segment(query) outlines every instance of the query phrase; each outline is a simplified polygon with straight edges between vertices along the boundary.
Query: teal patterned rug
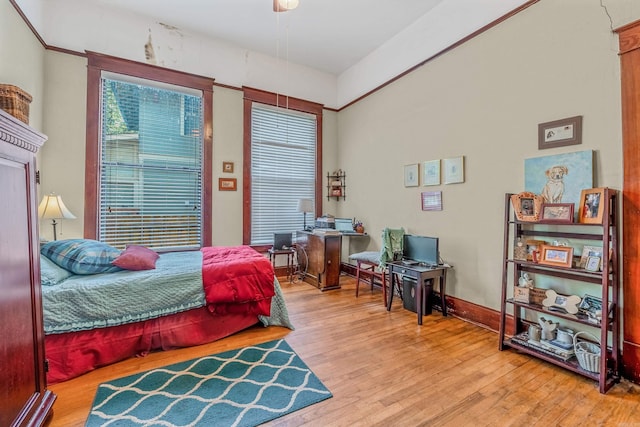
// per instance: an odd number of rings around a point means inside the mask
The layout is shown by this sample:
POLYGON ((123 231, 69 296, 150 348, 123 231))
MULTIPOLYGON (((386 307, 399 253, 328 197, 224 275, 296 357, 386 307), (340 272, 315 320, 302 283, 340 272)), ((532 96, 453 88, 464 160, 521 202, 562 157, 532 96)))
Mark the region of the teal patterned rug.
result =
POLYGON ((87 427, 110 426, 255 426, 331 397, 331 393, 283 339, 192 360, 118 379, 99 385, 86 425, 87 427))

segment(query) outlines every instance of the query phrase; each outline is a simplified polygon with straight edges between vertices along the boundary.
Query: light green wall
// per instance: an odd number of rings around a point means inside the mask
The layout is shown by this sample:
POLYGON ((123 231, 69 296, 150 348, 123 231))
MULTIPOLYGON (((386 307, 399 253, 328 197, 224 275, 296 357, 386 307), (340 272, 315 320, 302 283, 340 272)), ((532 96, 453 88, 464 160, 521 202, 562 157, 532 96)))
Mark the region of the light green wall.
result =
POLYGON ((350 194, 341 211, 344 215, 362 218, 371 236, 370 250, 380 248, 380 230, 386 226, 405 226, 411 233, 441 237, 441 256, 454 267, 448 281, 448 293, 479 305, 499 309, 503 241, 504 193, 524 191, 524 159, 582 150, 595 150, 595 185, 622 189, 620 78, 617 37, 611 30, 609 17, 596 1, 542 1, 452 51, 438 58, 340 113, 338 125, 340 165, 349 174, 350 194), (459 156, 465 156, 465 182, 461 184, 405 188, 403 182, 403 165, 459 156), (577 115, 583 115, 583 141, 581 145, 538 151, 537 124, 577 115), (439 212, 421 211, 420 196, 422 191, 442 191, 443 210, 439 212))

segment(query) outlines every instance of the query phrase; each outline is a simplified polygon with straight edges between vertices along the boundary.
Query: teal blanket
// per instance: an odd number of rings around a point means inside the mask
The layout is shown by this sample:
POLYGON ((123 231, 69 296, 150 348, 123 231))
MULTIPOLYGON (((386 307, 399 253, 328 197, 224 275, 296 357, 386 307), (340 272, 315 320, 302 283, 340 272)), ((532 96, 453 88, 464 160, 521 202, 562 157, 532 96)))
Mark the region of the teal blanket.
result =
MULTIPOLYGON (((163 253, 157 261, 155 270, 137 271, 122 271, 92 275, 74 275, 53 286, 42 286, 45 334, 57 334, 119 325, 147 320, 204 306, 205 298, 202 283, 202 253, 198 251, 163 253)), ((284 326, 292 329, 279 284, 276 279, 276 293, 271 304, 271 316, 259 318, 265 326, 272 325, 284 326)))
POLYGON ((156 262, 156 269, 141 271, 122 271, 91 275, 74 275, 54 286, 42 286, 45 334, 61 333, 113 326, 141 321, 204 306, 205 302, 202 284, 202 254, 198 251, 163 253, 156 262))

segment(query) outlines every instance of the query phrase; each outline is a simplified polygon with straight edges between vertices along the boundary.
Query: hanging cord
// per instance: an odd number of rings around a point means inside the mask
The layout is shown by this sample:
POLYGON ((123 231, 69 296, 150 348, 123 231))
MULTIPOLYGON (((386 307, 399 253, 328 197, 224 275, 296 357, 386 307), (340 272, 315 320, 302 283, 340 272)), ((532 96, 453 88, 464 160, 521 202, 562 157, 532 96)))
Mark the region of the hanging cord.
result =
POLYGON ((296 245, 296 256, 297 258, 296 269, 293 276, 293 282, 296 283, 303 281, 306 275, 308 267, 308 256, 304 247, 300 245, 296 245), (304 271, 301 267, 301 259, 304 260, 304 271))

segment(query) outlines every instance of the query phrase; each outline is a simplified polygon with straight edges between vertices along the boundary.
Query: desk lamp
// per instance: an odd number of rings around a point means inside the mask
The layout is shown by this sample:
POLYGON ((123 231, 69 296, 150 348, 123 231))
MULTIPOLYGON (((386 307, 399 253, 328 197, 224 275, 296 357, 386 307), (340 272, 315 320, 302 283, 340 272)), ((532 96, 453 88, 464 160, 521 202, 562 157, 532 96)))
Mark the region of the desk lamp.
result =
POLYGON ((311 199, 299 199, 297 208, 298 212, 303 212, 304 218, 303 220, 304 224, 304 230, 307 230, 306 221, 306 213, 309 212, 313 212, 313 200, 311 199))
POLYGON ((76 218, 68 209, 62 201, 61 196, 51 193, 50 195, 45 195, 38 207, 38 214, 41 219, 52 219, 53 234, 54 240, 57 240, 56 229, 57 224, 56 219, 74 219, 76 218))

